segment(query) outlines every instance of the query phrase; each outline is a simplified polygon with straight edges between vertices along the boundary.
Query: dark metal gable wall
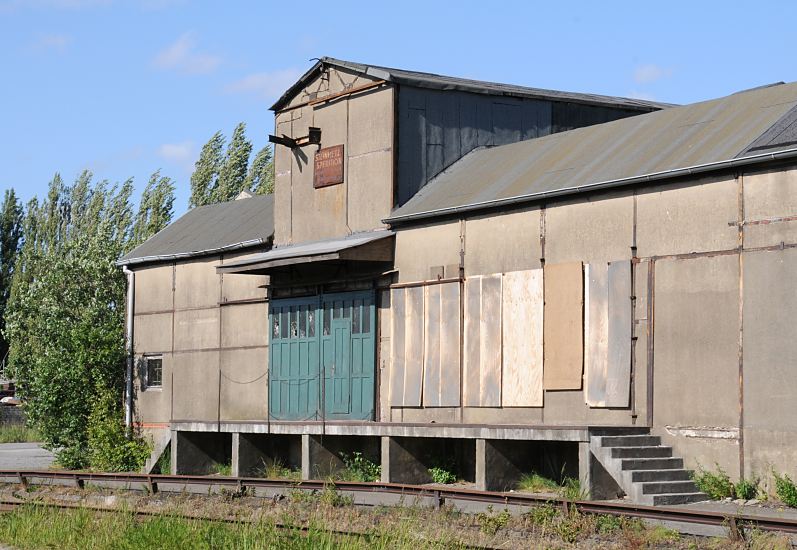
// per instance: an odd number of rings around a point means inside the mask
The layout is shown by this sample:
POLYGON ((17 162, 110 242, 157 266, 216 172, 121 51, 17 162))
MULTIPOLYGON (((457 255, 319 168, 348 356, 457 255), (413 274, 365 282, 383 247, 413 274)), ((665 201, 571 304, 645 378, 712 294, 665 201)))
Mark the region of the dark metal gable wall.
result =
POLYGON ((437 90, 400 86, 398 92, 398 169, 395 202, 397 207, 404 204, 431 179, 470 151, 481 146, 501 145, 543 136, 551 133, 614 120, 639 113, 632 111, 610 107, 478 94, 451 90, 437 90))

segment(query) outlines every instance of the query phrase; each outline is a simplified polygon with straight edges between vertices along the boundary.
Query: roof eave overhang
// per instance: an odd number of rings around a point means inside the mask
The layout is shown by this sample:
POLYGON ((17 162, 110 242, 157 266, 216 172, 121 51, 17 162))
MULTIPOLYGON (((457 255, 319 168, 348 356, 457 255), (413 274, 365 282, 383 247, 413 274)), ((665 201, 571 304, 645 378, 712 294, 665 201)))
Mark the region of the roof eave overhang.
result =
POLYGON ((797 158, 797 147, 778 151, 747 156, 664 171, 564 188, 472 203, 389 217, 382 220, 386 224, 392 226, 419 221, 500 207, 511 206, 560 197, 609 189, 631 185, 657 182, 693 175, 701 174, 744 166, 758 165, 770 162, 797 158))
POLYGON ((115 264, 120 267, 129 267, 134 265, 149 264, 188 259, 196 258, 265 245, 271 243, 272 237, 266 239, 258 238, 220 247, 198 251, 194 251, 182 253, 144 256, 125 260, 120 258, 115 264))

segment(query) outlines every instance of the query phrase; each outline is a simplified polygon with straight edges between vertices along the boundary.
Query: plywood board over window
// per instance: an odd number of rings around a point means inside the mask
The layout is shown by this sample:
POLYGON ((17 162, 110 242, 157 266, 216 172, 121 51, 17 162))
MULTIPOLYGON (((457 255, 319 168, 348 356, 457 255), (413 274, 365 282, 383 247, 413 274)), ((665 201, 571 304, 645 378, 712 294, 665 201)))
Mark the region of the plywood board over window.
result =
POLYGON ((423 404, 427 407, 443 407, 460 406, 460 284, 456 282, 429 286, 424 288, 424 323, 425 327, 424 342, 424 375, 423 404))
POLYGON ((585 266, 585 319, 584 328, 585 350, 585 402, 592 407, 628 407, 630 398, 631 328, 631 266, 628 260, 608 263, 596 263, 585 266))
POLYGON ((465 283, 465 321, 464 396, 465 406, 474 407, 501 407, 502 328, 502 275, 493 275, 468 278, 465 283))
POLYGON ((544 390, 580 390, 582 385, 583 351, 583 272, 581 262, 545 265, 544 270, 545 285, 544 292, 545 299, 544 312, 544 390))
POLYGON ((424 320, 423 287, 396 289, 391 291, 392 316, 391 343, 392 369, 391 373, 390 402, 391 406, 420 407, 423 371, 424 337, 424 320))
POLYGON ((502 391, 502 406, 507 407, 537 407, 543 405, 543 273, 542 269, 529 270, 506 273, 503 278, 502 299, 503 354, 502 391))

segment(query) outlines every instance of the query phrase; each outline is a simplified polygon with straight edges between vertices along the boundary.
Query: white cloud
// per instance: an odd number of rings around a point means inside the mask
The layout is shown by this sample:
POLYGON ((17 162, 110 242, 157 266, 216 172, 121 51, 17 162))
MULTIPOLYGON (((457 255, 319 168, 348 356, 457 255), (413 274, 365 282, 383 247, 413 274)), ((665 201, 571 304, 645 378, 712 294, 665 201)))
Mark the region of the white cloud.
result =
POLYGON ((47 52, 64 53, 72 41, 72 37, 65 34, 44 34, 38 36, 34 41, 31 46, 34 51, 47 52))
POLYGON ((287 90, 303 74, 301 70, 293 68, 268 72, 254 73, 246 76, 225 86, 224 91, 228 93, 240 93, 253 95, 259 99, 275 99, 287 90))
POLYGON ((212 72, 221 64, 221 57, 219 56, 196 51, 197 42, 193 33, 188 32, 183 34, 173 43, 158 53, 152 61, 155 67, 165 70, 174 70, 186 74, 204 74, 212 72))
POLYGON ((156 152, 157 156, 168 162, 178 165, 184 172, 190 174, 193 170, 196 155, 193 142, 191 141, 185 141, 176 143, 166 143, 159 146, 156 152))
POLYGON ((667 77, 671 76, 672 70, 668 68, 661 67, 654 64, 645 64, 637 67, 634 72, 634 81, 640 84, 651 83, 667 77))

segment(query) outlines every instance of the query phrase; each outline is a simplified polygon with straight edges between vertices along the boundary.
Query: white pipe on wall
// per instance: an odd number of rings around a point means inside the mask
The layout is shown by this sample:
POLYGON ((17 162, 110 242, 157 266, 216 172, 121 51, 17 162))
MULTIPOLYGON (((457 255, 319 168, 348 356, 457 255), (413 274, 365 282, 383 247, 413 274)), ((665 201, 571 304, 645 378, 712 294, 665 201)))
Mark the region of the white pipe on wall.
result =
POLYGON ((133 421, 133 365, 134 361, 133 348, 133 332, 134 310, 135 288, 135 272, 124 266, 123 271, 127 277, 127 292, 126 325, 125 337, 126 347, 126 368, 125 409, 125 425, 130 431, 133 421))

